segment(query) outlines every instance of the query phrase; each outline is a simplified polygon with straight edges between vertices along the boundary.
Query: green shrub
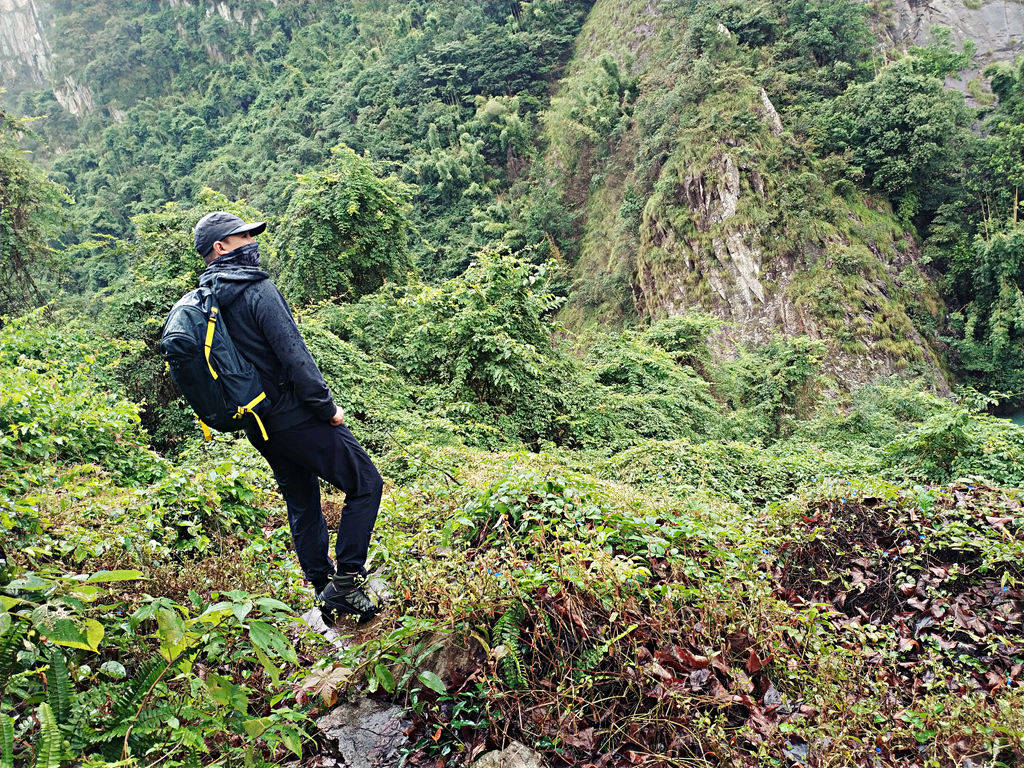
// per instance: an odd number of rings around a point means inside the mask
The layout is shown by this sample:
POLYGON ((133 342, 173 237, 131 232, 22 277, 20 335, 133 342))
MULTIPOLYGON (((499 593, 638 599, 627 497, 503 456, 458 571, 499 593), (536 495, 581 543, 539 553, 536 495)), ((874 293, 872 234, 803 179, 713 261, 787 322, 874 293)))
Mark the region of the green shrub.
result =
POLYGON ((411 264, 407 248, 406 221, 412 189, 394 177, 379 178, 372 162, 343 145, 334 149, 331 164, 325 170, 299 174, 277 240, 283 256, 282 288, 289 297, 298 303, 341 298, 353 300, 377 290, 387 280, 404 281, 411 264))

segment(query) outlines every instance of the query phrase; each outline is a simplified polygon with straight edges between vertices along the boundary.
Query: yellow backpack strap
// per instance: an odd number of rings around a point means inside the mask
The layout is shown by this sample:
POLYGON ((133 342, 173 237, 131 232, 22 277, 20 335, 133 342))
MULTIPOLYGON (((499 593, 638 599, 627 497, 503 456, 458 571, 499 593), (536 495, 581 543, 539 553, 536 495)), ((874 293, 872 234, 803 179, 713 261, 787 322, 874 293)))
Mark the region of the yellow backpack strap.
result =
POLYGON ((217 379, 218 375, 211 365, 210 360, 211 351, 218 311, 218 307, 212 306, 207 328, 204 347, 205 357, 208 367, 213 378, 217 379))
POLYGON ((269 439, 268 434, 261 419, 253 409, 255 406, 266 398, 265 392, 261 392, 258 396, 245 405, 238 407, 237 412, 233 418, 242 418, 246 413, 250 413, 254 418, 265 441, 269 439))
POLYGON ((202 430, 204 437, 206 441, 212 441, 212 434, 210 428, 202 420, 198 420, 202 430))
POLYGON ((262 421, 256 412, 251 412, 256 422, 265 441, 269 440, 269 437, 264 426, 262 421))

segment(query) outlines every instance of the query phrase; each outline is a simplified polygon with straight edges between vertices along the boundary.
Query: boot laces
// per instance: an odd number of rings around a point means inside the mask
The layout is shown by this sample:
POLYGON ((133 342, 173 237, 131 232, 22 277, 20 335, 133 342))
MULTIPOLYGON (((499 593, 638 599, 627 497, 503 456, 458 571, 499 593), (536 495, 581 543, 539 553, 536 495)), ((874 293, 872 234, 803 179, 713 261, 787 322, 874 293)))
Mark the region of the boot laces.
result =
POLYGON ((376 613, 379 609, 367 594, 363 588, 368 583, 368 576, 356 573, 334 577, 332 594, 325 594, 330 590, 326 590, 321 598, 325 606, 329 609, 344 606, 353 609, 361 614, 376 613))

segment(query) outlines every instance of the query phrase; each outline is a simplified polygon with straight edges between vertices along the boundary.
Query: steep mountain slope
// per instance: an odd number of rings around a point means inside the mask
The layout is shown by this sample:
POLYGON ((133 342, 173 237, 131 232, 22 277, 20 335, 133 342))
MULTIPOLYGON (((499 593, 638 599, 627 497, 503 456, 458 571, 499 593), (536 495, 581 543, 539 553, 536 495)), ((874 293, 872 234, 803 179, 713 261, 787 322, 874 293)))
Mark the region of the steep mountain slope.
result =
MULTIPOLYGON (((695 311, 711 314, 724 323, 716 334, 719 351, 726 354, 737 344, 766 342, 773 333, 806 334, 829 343, 828 367, 841 379, 860 382, 879 374, 924 370, 939 391, 947 388, 938 358, 918 325, 933 326, 942 307, 911 234, 884 201, 865 196, 840 178, 839 169, 816 158, 806 136, 806 94, 816 86, 785 77, 786 62, 751 30, 751 19, 737 18, 739 33, 703 14, 693 3, 656 4, 639 1, 630 3, 597 2, 581 33, 570 71, 546 118, 552 183, 566 186, 566 204, 578 213, 579 250, 570 320, 671 316, 695 311)), ((845 55, 837 43, 836 61, 845 55)))
POLYGON ((880 374, 924 373, 938 392, 949 388, 934 345, 945 309, 920 253, 912 206, 895 214, 882 194, 864 192, 842 155, 826 158, 812 138, 815 110, 851 84, 871 80, 878 50, 923 42, 934 22, 951 26, 954 42, 976 37, 979 64, 1014 57, 1021 6, 1013 2, 852 4, 773 0, 748 3, 702 3, 680 0, 580 3, 536 2, 434 3, 357 2, 343 8, 324 3, 106 0, 85 6, 61 0, 5 0, 0 18, 0 70, 9 89, 3 102, 22 113, 47 115, 36 125, 43 139, 35 148, 85 210, 81 235, 128 232, 131 215, 174 200, 194 204, 205 185, 232 198, 244 197, 271 216, 284 214, 294 176, 326 163, 333 145, 343 141, 417 187, 412 213, 419 266, 431 278, 457 275, 481 247, 494 243, 562 258, 574 276, 567 323, 626 322, 697 312, 716 317, 715 351, 728 357, 738 345, 766 343, 775 333, 807 335, 827 343, 826 367, 841 381, 862 382, 880 374), (871 37, 862 9, 871 8, 871 37))

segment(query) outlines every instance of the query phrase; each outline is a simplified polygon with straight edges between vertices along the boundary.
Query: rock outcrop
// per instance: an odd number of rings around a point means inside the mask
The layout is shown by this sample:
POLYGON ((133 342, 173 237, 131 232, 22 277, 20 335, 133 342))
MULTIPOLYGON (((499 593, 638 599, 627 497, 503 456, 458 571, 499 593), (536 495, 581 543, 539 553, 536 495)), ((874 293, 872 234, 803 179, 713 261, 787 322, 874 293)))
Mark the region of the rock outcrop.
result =
MULTIPOLYGON (((114 121, 123 120, 124 111, 113 105, 98 104, 94 91, 77 71, 67 71, 67 67, 55 62, 55 52, 52 37, 50 10, 46 0, 0 0, 0 87, 19 90, 49 86, 61 107, 78 117, 104 106, 114 121)), ((264 19, 263 11, 250 5, 222 0, 160 0, 165 7, 186 9, 203 8, 206 17, 218 16, 226 21, 252 29, 264 19)), ((226 58, 220 48, 208 42, 202 44, 210 60, 219 63, 226 63, 226 58)), ((180 36, 186 37, 186 29, 179 23, 177 27, 180 36)))
POLYGON ((742 346, 765 344, 778 335, 804 335, 826 343, 825 371, 849 387, 891 373, 923 372, 938 392, 949 391, 938 355, 913 321, 942 311, 937 291, 922 266, 917 245, 884 201, 873 200, 831 176, 827 166, 810 157, 754 71, 737 65, 736 36, 722 24, 695 44, 687 40, 685 11, 661 5, 653 16, 641 2, 597 1, 580 36, 581 41, 555 105, 582 102, 570 89, 587 82, 601 55, 614 54, 621 71, 630 65, 640 88, 635 104, 621 106, 622 121, 601 145, 556 113, 549 122, 550 164, 566 176, 553 182, 569 190, 564 202, 580 215, 580 254, 575 266, 576 287, 566 311, 566 322, 639 317, 654 319, 692 313, 709 314, 722 322, 711 341, 718 356, 734 356, 742 346), (707 82, 718 65, 729 74, 711 90, 707 82), (697 68, 687 46, 698 45, 704 59, 697 68), (664 34, 644 35, 644 25, 652 24, 664 34), (628 282, 629 296, 608 293, 628 282))
POLYGON ((892 0, 890 6, 878 16, 875 30, 885 48, 904 48, 910 45, 926 45, 933 39, 932 30, 936 27, 949 28, 951 41, 959 50, 967 40, 973 42, 976 48, 972 66, 946 79, 946 86, 965 92, 970 104, 983 88, 981 73, 987 64, 997 61, 1013 62, 1024 53, 1024 4, 1019 0, 941 0, 892 0))
POLYGON ((883 36, 892 45, 901 47, 910 44, 924 45, 930 40, 933 27, 940 26, 950 28, 952 41, 959 46, 970 39, 977 46, 976 59, 979 66, 995 61, 1013 61, 1024 53, 1024 4, 1016 0, 978 0, 972 3, 961 0, 892 0, 890 8, 882 14, 883 36))
POLYGON ((323 738, 326 752, 340 760, 336 765, 352 768, 395 768, 402 762, 397 750, 409 740, 405 734, 411 724, 401 707, 382 703, 369 699, 362 699, 353 704, 344 704, 335 708, 317 721, 317 727, 323 738))
POLYGON ((486 753, 473 762, 472 768, 547 768, 540 754, 519 742, 514 741, 507 748, 486 753))
POLYGON ((0 0, 0 83, 15 84, 22 82, 41 84, 47 81, 50 69, 51 49, 45 34, 41 4, 35 0, 0 0))

